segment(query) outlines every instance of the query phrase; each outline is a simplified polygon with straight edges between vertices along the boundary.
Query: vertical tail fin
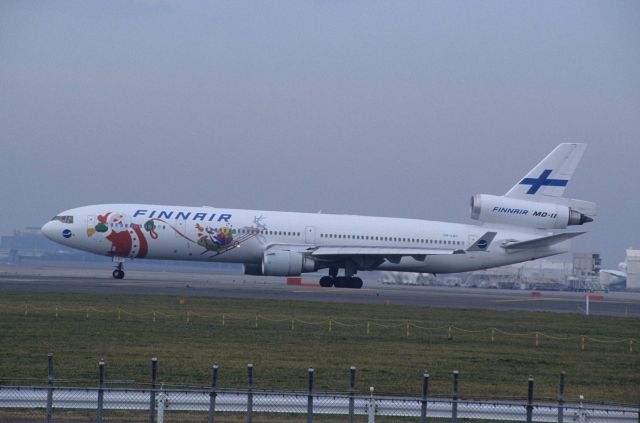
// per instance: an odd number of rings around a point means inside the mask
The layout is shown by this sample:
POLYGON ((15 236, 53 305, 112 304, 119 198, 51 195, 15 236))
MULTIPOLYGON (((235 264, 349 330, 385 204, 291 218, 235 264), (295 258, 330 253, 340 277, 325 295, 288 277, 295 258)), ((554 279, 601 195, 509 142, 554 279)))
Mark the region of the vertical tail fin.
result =
POLYGON ((563 143, 558 146, 529 172, 515 185, 505 194, 505 197, 518 198, 539 201, 544 201, 544 197, 562 197, 568 183, 580 160, 586 148, 586 144, 578 143, 563 143))

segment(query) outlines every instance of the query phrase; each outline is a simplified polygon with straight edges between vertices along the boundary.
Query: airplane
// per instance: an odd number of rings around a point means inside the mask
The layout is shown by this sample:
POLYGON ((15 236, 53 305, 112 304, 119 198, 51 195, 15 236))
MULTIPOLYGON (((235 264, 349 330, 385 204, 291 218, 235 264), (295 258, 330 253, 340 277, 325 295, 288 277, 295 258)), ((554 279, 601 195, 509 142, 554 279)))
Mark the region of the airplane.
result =
POLYGON ((596 212, 596 203, 562 197, 564 192, 586 148, 584 143, 562 143, 503 195, 475 194, 471 200, 471 217, 481 223, 474 225, 415 219, 217 208, 208 206, 192 207, 140 204, 102 204, 74 208, 58 214, 42 227, 43 234, 53 241, 73 248, 111 257, 115 265, 113 278, 124 279, 124 259, 163 259, 242 263, 245 275, 298 276, 304 273, 328 269, 328 274, 320 279, 321 287, 362 288, 363 280, 355 275, 360 271, 382 270, 439 274, 478 270, 537 259, 568 252, 569 240, 585 232, 556 232, 569 227, 592 222, 596 212))

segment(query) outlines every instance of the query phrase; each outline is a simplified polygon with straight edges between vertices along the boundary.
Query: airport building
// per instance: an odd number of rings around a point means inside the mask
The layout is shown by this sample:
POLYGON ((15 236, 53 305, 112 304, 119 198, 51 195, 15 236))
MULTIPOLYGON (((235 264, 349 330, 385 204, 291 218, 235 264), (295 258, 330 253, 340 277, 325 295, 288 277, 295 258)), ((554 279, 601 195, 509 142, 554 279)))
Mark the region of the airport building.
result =
POLYGON ((632 249, 627 249, 626 252, 626 261, 625 259, 627 278, 627 289, 640 289, 640 250, 632 249))
MULTIPOLYGON (((15 230, 13 234, 0 236, 0 264, 32 264, 58 266, 72 266, 95 267, 108 269, 112 260, 109 256, 102 256, 70 248, 54 242, 44 236, 39 227, 28 227, 21 230, 15 230)), ((231 273, 242 273, 242 266, 238 264, 163 260, 148 260, 133 260, 126 265, 131 269, 153 269, 187 271, 207 271, 231 273)))
POLYGON ((33 261, 52 260, 52 261, 73 259, 80 260, 95 258, 91 254, 78 251, 72 249, 53 242, 42 235, 39 227, 28 227, 22 230, 15 230, 13 234, 9 235, 4 235, 0 237, 0 262, 17 263, 25 263, 33 261))
MULTIPOLYGON (((392 284, 460 286, 467 287, 534 290, 560 290, 583 291, 621 290, 625 288, 627 274, 621 270, 601 269, 602 260, 599 253, 587 252, 573 253, 571 262, 543 259, 483 270, 460 274, 440 275, 435 276, 431 275, 411 274, 396 272, 381 272, 381 282, 392 284)), ((635 257, 627 260, 635 261, 631 268, 636 270, 636 285, 640 290, 640 250, 635 250, 635 257)))

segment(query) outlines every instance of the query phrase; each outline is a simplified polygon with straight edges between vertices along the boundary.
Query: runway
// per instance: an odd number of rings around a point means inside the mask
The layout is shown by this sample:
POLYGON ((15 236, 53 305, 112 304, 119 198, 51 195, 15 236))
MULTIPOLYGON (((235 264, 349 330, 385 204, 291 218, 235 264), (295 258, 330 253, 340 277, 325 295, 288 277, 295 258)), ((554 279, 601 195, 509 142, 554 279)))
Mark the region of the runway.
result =
MULTIPOLYGON (((116 280, 111 277, 109 268, 52 268, 2 265, 0 269, 0 291, 138 295, 157 295, 267 299, 295 301, 314 301, 367 304, 388 304, 435 307, 525 311, 564 313, 584 313, 585 303, 585 293, 569 292, 541 291, 539 297, 534 297, 531 291, 420 286, 385 285, 371 278, 364 278, 365 284, 362 289, 341 289, 286 285, 286 278, 177 272, 127 270, 126 279, 116 280)), ((640 292, 612 292, 603 294, 603 300, 590 300, 590 313, 600 315, 640 317, 640 292)), ((304 283, 317 283, 318 276, 303 277, 304 283)))

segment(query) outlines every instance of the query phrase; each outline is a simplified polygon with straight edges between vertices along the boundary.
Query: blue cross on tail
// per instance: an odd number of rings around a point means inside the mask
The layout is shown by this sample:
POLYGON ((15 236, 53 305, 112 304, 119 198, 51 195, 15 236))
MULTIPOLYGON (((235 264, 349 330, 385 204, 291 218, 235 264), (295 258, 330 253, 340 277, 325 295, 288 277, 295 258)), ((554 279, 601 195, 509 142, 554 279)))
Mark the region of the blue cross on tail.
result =
POLYGON ((562 187, 567 186, 568 180, 556 179, 548 179, 548 175, 549 176, 553 170, 545 169, 538 178, 524 178, 519 184, 526 185, 532 185, 529 189, 526 194, 536 194, 539 189, 543 186, 557 186, 562 187))

